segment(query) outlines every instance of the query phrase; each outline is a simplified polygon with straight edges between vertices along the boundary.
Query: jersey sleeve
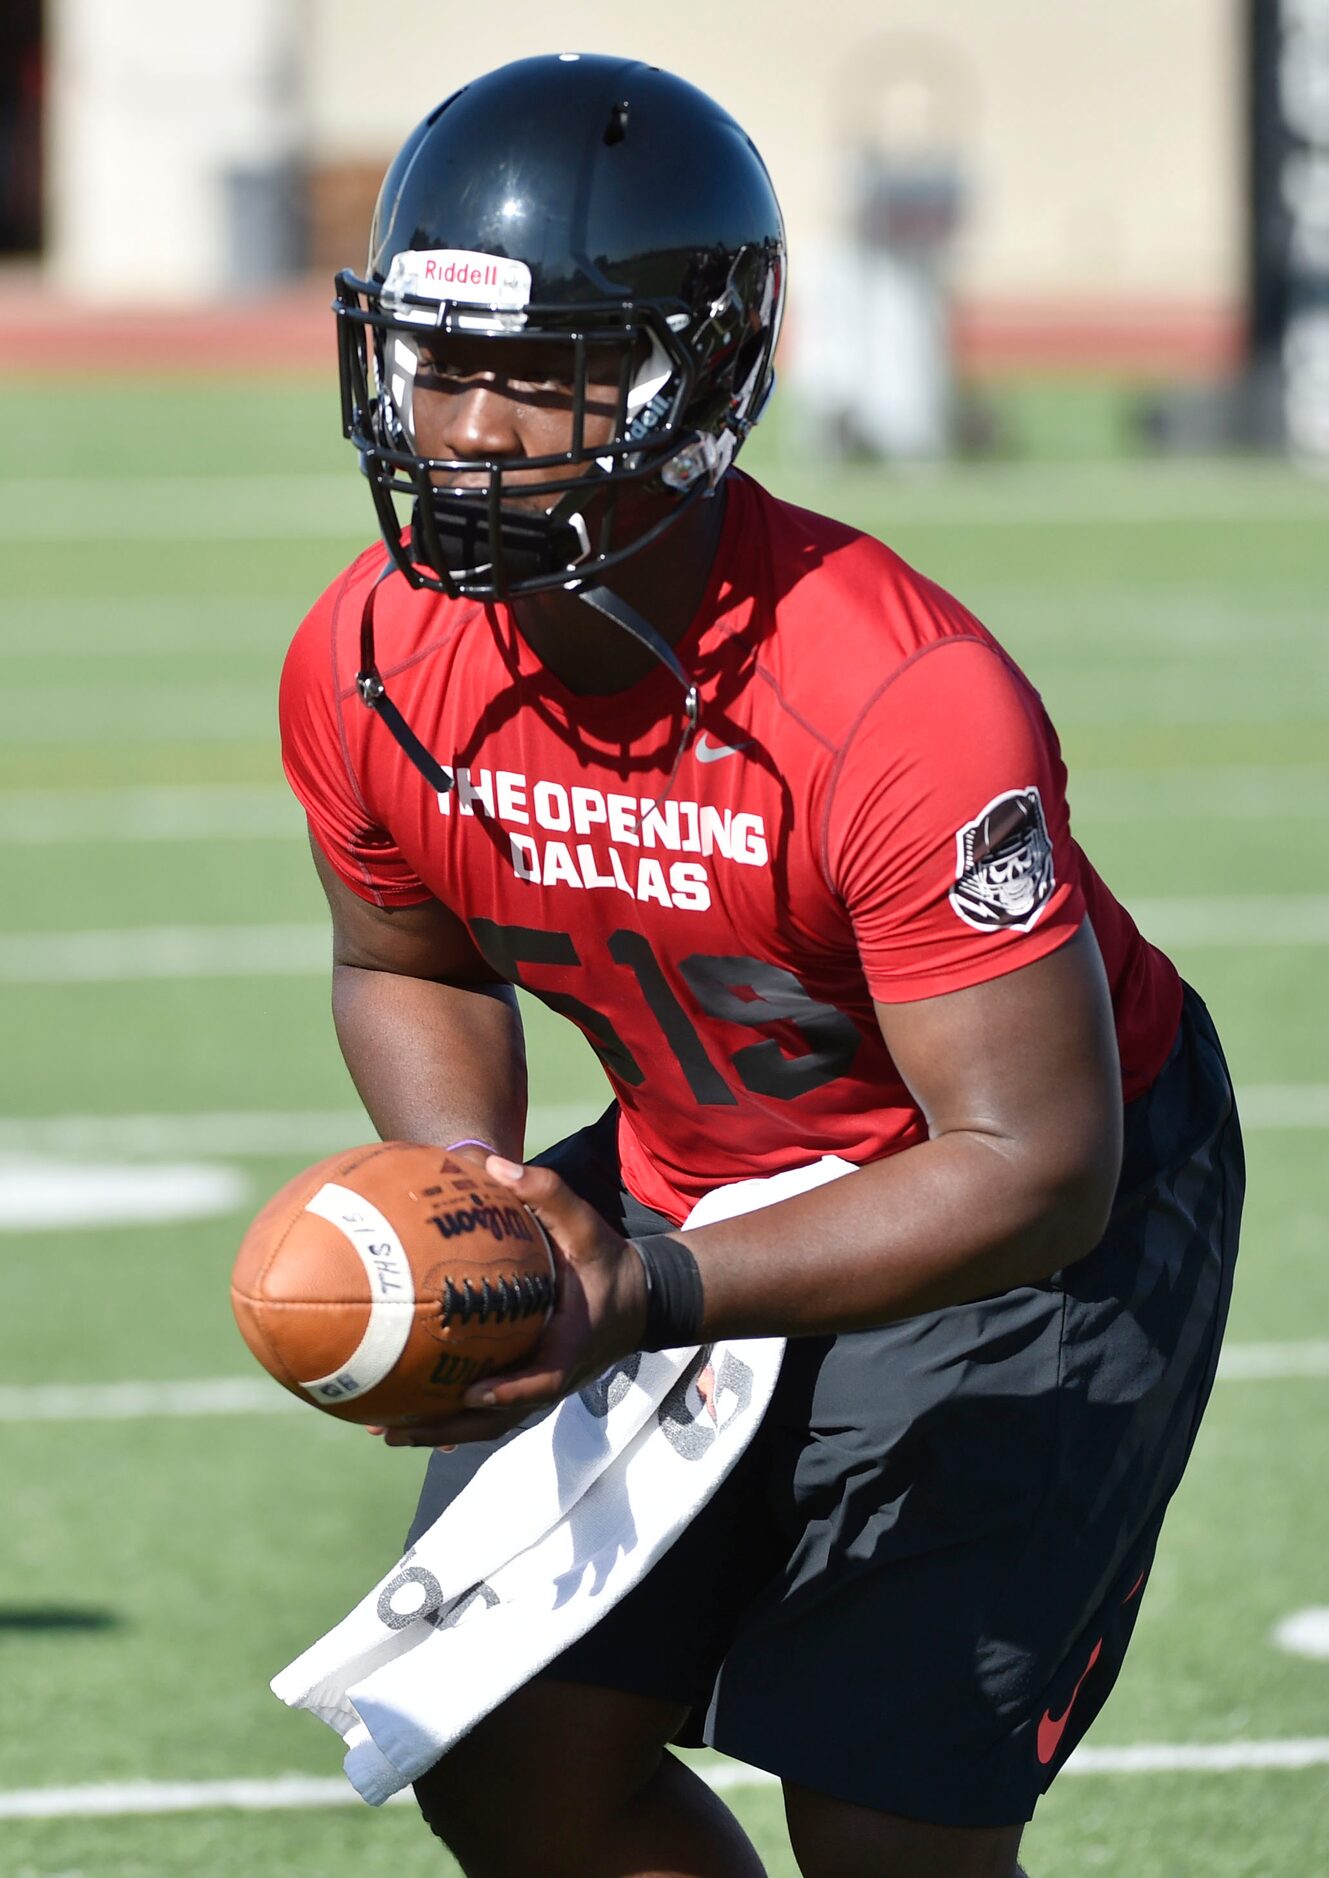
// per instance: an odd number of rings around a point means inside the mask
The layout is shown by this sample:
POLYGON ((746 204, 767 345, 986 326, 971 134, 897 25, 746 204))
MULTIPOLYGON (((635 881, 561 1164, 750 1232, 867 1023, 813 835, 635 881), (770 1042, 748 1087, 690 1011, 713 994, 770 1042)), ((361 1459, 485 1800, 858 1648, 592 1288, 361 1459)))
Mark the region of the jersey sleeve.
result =
POLYGON ((286 657, 278 696, 283 768, 292 789, 305 811, 313 837, 342 882, 361 898, 382 908, 419 904, 431 896, 365 798, 354 767, 352 745, 345 714, 348 685, 341 675, 337 651, 338 611, 346 580, 321 598, 299 627, 286 657))
POLYGON ((1077 851, 1070 835, 1064 772, 1056 739, 1037 694, 995 646, 976 638, 951 637, 916 653, 872 698, 842 752, 825 820, 825 859, 828 875, 850 913, 865 977, 874 999, 888 1003, 921 999, 985 982, 1046 955, 1071 938, 1085 917, 1077 851))

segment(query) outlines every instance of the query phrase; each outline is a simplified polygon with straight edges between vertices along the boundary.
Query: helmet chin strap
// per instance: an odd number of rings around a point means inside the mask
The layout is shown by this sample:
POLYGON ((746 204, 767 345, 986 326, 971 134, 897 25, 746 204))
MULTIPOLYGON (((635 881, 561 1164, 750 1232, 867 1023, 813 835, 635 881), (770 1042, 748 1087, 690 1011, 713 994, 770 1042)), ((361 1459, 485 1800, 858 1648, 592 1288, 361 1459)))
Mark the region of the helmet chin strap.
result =
POLYGON ((396 569, 396 562, 389 557, 366 597, 360 624, 360 667, 355 680, 362 703, 376 713, 417 770, 441 797, 454 787, 454 776, 438 762, 412 730, 387 692, 385 684, 377 668, 374 641, 374 611, 378 595, 384 582, 396 569))
POLYGON ((670 671, 684 692, 684 726, 665 787, 665 796, 670 793, 683 757, 697 727, 699 712, 699 699, 696 685, 688 676, 671 645, 647 620, 616 593, 602 585, 575 588, 576 597, 626 631, 670 671))
MULTIPOLYGON (((355 683, 363 705, 375 712, 409 760, 434 791, 442 796, 454 787, 454 776, 435 758, 411 728, 388 693, 377 667, 374 640, 374 610, 381 585, 397 568, 390 556, 366 597, 360 624, 360 666, 355 683)), ((671 645, 640 613, 605 585, 582 587, 573 587, 576 597, 630 634, 675 676, 684 693, 684 727, 663 792, 665 798, 670 794, 682 760, 697 727, 699 715, 698 687, 688 676, 671 645)))

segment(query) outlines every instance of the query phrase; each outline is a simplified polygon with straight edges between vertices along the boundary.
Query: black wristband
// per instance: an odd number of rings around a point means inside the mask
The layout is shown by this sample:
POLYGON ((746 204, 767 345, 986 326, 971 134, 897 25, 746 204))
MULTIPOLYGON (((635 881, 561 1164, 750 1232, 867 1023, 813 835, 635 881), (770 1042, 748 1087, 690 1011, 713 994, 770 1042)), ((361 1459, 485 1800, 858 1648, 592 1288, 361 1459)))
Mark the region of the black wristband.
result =
POLYGON ((697 1263, 687 1246, 667 1232, 628 1240, 643 1264, 647 1290, 646 1320, 640 1346, 643 1351, 658 1351, 692 1346, 700 1343, 704 1306, 703 1286, 697 1263))

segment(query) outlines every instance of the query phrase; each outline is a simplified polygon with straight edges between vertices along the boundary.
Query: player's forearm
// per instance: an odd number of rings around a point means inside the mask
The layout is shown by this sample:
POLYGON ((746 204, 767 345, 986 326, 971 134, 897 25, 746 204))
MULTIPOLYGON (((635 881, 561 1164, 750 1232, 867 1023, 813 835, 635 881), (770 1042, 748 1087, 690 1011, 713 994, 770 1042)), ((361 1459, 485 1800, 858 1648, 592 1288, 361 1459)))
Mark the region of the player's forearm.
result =
POLYGON ((696 1257, 705 1293, 705 1335, 818 1334, 868 1327, 1036 1282, 1085 1255, 1102 1235, 1115 1184, 1116 1160, 1110 1144, 1073 1165, 1036 1168, 1007 1142, 977 1134, 956 1133, 938 1138, 771 1208, 696 1231, 678 1233, 696 1257))
POLYGON ((526 1112, 526 1071, 521 1024, 514 993, 506 986, 462 987, 339 963, 333 974, 333 1008, 337 1033, 348 1068, 374 1124, 384 1138, 443 1144, 476 1136, 506 1154, 521 1158, 526 1112))

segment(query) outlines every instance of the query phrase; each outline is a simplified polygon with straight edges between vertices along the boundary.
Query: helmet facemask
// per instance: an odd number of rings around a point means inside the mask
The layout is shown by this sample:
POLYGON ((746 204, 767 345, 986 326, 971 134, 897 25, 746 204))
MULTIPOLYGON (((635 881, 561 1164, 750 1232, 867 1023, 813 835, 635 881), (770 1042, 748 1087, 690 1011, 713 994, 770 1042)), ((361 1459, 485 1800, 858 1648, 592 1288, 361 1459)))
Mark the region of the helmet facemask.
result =
POLYGON ((345 273, 337 278, 344 430, 359 451, 389 549, 412 584, 479 598, 531 592, 580 582, 637 550, 674 520, 684 498, 701 492, 700 478, 693 477, 648 527, 626 536, 619 517, 622 496, 663 489, 660 474, 680 446, 681 420, 693 386, 692 361, 656 308, 530 307, 517 315, 419 299, 413 295, 393 296, 345 273), (530 347, 532 341, 567 355, 559 380, 570 392, 568 448, 548 455, 445 458, 419 455, 415 433, 415 387, 428 361, 430 341, 448 338, 483 339, 501 373, 504 347, 530 347), (612 361, 614 411, 611 438, 587 443, 588 419, 603 387, 605 355, 612 361), (544 512, 522 500, 538 491, 544 512), (591 379, 591 358, 597 361, 598 384, 591 379))
POLYGON ((390 553, 412 584, 456 595, 491 598, 584 585, 656 540, 697 497, 714 491, 769 392, 780 291, 780 261, 748 248, 735 257, 723 289, 698 317, 680 303, 615 300, 577 304, 521 304, 520 264, 512 262, 513 280, 480 289, 495 296, 484 305, 418 291, 422 254, 408 250, 395 255, 383 281, 337 275, 337 303, 344 430, 359 452, 390 553), (432 342, 449 338, 484 341, 500 371, 504 346, 566 349, 571 428, 567 449, 550 455, 435 458, 417 453, 414 394, 432 342), (614 414, 611 439, 586 444, 592 389, 604 396, 606 356, 612 367, 614 414), (545 507, 513 501, 537 490, 545 507), (756 264, 762 271, 758 280, 737 278, 756 264))

